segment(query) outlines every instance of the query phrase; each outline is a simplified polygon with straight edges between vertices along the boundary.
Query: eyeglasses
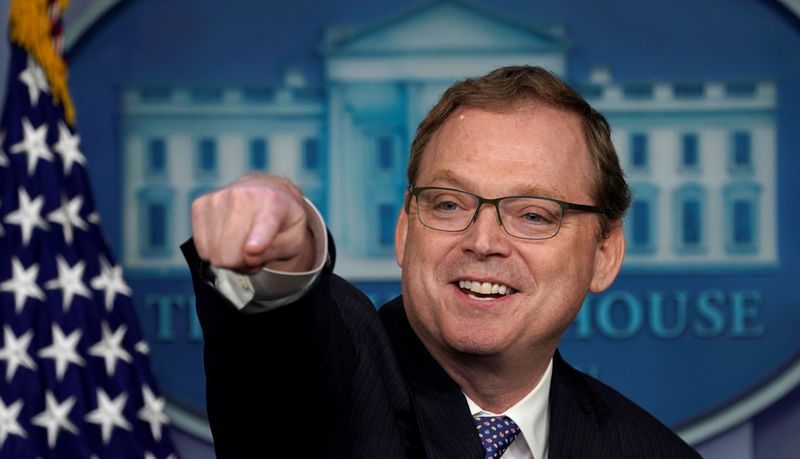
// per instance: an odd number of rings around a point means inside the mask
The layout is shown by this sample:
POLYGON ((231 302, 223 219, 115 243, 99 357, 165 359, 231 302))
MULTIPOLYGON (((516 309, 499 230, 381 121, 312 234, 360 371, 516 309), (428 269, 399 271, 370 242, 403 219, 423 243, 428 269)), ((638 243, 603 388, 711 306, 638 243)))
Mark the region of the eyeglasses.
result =
POLYGON ((465 230, 476 220, 480 208, 485 204, 494 205, 500 222, 507 234, 514 237, 531 240, 550 239, 558 233, 565 212, 569 209, 588 212, 607 214, 608 210, 598 207, 571 203, 550 198, 527 196, 512 196, 489 199, 464 191, 439 187, 418 187, 410 186, 409 191, 416 199, 417 214, 420 222, 426 227, 436 230, 450 232, 460 232, 465 230))

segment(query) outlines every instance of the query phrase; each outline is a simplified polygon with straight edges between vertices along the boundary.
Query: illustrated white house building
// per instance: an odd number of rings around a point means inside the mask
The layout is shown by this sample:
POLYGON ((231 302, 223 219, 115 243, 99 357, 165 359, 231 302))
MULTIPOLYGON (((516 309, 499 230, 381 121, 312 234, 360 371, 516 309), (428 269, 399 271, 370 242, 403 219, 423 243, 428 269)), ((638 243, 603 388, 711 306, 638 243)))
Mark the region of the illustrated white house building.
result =
POLYGON ((292 178, 324 213, 327 200, 327 157, 325 151, 325 112, 323 99, 317 89, 305 86, 303 77, 295 72, 288 72, 283 87, 246 87, 145 87, 124 89, 121 100, 124 114, 122 144, 125 172, 124 201, 124 261, 132 269, 161 269, 180 266, 181 261, 177 246, 190 235, 190 203, 201 194, 231 182, 245 173, 271 171, 292 178))
POLYGON ((121 146, 124 159, 124 263, 130 272, 156 272, 185 266, 177 247, 190 233, 190 203, 195 197, 254 170, 280 174, 294 180, 322 212, 337 242, 337 272, 356 280, 400 279, 393 252, 394 225, 403 202, 407 156, 417 125, 447 86, 459 79, 480 75, 498 66, 513 64, 541 65, 569 81, 611 122, 614 141, 635 196, 625 223, 628 242, 625 270, 667 270, 692 266, 702 269, 748 269, 776 264, 776 87, 770 80, 616 82, 609 67, 597 66, 586 81, 575 81, 566 74, 570 41, 560 24, 522 24, 462 1, 432 2, 380 23, 357 29, 327 29, 320 47, 324 72, 322 86, 310 86, 301 72, 289 68, 282 83, 260 87, 129 86, 121 94, 121 146))
POLYGON ((633 201, 625 222, 627 241, 625 269, 670 270, 675 268, 709 270, 751 269, 772 266, 777 264, 776 167, 776 90, 774 82, 768 80, 698 81, 664 81, 615 83, 607 68, 598 67, 591 75, 589 81, 578 85, 591 104, 607 116, 613 128, 613 140, 633 191, 633 201))

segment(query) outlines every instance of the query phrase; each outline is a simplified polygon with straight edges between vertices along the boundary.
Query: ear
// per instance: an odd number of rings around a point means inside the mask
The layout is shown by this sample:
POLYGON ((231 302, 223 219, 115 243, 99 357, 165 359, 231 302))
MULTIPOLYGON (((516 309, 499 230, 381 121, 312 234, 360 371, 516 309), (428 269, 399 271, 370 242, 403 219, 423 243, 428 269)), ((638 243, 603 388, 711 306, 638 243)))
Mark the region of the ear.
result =
MULTIPOLYGON (((398 218, 395 230, 395 244, 396 260, 401 269, 403 266, 403 259, 408 229, 408 212, 411 210, 404 205, 401 210, 398 218)), ((407 192, 406 194, 406 200, 410 199, 407 192)))
POLYGON ((613 222, 608 237, 599 242, 596 249, 594 273, 590 286, 591 293, 598 293, 609 287, 616 277, 619 272, 623 261, 626 244, 623 232, 623 226, 621 220, 613 222))

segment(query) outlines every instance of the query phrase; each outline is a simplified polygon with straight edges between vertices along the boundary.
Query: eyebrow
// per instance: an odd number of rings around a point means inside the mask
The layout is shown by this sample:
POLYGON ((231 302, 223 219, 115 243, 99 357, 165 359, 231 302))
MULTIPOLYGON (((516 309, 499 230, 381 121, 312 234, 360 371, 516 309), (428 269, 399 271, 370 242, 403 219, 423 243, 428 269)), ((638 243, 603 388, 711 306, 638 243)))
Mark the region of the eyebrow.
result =
MULTIPOLYGON (((431 183, 437 186, 446 186, 468 191, 474 190, 474 187, 471 187, 467 180, 463 179, 451 169, 439 169, 433 174, 431 183)), ((550 190, 546 190, 536 185, 524 185, 519 188, 519 191, 515 191, 512 195, 517 196, 525 196, 546 197, 564 200, 563 196, 550 190)))
POLYGON ((432 182, 444 182, 447 184, 458 187, 467 187, 467 185, 459 178, 455 172, 449 169, 442 169, 435 171, 432 178, 432 182))

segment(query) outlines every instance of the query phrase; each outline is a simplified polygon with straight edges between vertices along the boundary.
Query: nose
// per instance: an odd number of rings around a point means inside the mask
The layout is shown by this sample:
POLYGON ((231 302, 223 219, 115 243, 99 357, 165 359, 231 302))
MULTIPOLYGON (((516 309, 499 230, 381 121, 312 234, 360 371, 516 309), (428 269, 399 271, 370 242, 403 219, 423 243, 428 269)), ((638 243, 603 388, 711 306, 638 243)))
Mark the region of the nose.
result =
POLYGON ((464 250, 472 253, 479 259, 485 259, 494 256, 504 257, 509 255, 511 247, 510 238, 505 231, 502 226, 495 206, 490 204, 483 204, 479 210, 472 224, 465 230, 462 245, 464 250))

